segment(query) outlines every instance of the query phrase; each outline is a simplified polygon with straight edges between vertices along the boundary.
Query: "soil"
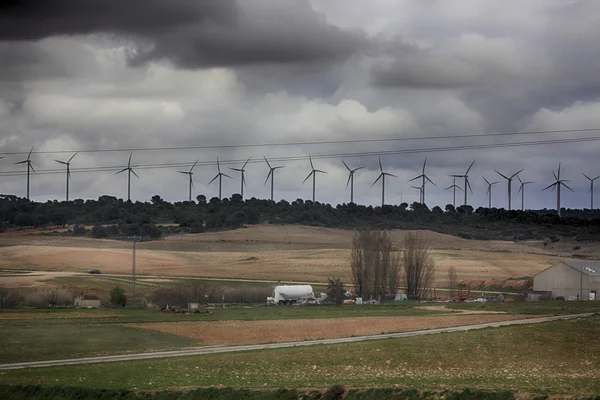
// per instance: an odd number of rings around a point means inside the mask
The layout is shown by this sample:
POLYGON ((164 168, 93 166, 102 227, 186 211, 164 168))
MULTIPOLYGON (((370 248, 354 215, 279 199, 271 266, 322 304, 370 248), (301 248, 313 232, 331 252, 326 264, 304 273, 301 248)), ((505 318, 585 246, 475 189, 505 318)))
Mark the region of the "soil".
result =
POLYGON ((277 320, 257 321, 223 321, 128 324, 127 326, 153 330, 182 336, 198 340, 203 345, 234 345, 297 341, 379 334, 437 328, 523 318, 524 317, 504 314, 476 315, 458 313, 449 315, 386 317, 371 317, 316 319, 277 320))

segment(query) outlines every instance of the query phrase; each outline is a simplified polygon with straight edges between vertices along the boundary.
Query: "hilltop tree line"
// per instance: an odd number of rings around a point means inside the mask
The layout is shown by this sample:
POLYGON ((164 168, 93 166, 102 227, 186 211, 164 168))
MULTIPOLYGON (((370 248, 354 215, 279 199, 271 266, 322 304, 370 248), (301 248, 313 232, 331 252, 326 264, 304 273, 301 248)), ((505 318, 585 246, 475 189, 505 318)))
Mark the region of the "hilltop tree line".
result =
POLYGON ((450 203, 443 209, 437 206, 431 209, 420 203, 379 206, 368 206, 353 204, 332 205, 300 199, 290 202, 283 200, 277 202, 253 198, 244 200, 238 193, 229 198, 208 200, 200 194, 195 201, 168 203, 156 194, 147 202, 130 202, 111 196, 101 196, 96 200, 50 201, 39 203, 11 195, 0 195, 0 231, 18 228, 32 227, 36 228, 75 225, 70 234, 98 237, 140 236, 156 238, 173 233, 199 233, 209 231, 235 229, 248 225, 265 223, 278 224, 295 224, 350 229, 428 229, 469 239, 498 239, 511 240, 544 239, 563 236, 584 240, 600 240, 600 210, 564 210, 562 219, 552 210, 523 211, 465 206, 454 208, 450 203))

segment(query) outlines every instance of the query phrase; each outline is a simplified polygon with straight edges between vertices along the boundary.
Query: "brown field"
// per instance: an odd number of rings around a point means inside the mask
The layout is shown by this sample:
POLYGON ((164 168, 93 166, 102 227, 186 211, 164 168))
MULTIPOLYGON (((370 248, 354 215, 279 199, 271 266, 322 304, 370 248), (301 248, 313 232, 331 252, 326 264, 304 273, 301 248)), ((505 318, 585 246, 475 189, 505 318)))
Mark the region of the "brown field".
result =
POLYGON ((524 317, 504 314, 456 314, 448 315, 385 317, 363 317, 319 319, 270 320, 262 321, 225 321, 181 322, 130 324, 128 326, 158 331, 177 335, 198 340, 203 345, 236 345, 296 341, 356 336, 409 331, 509 320, 524 317))
MULTIPOLYGON (((350 281, 349 258, 353 232, 338 229, 296 226, 259 225, 232 231, 172 236, 162 240, 138 243, 137 268, 139 274, 163 276, 188 276, 222 278, 322 282, 329 276, 339 276, 345 281, 350 281)), ((97 268, 104 273, 129 274, 131 267, 131 244, 123 241, 62 237, 18 235, 13 233, 0 235, 0 269, 84 272, 97 268)), ((450 266, 457 268, 460 280, 501 280, 533 275, 554 263, 562 256, 546 249, 511 242, 467 240, 429 231, 421 231, 428 239, 438 270, 437 275, 441 285, 450 266)), ((36 285, 44 281, 43 277, 6 277, 0 275, 0 284, 36 285)), ((394 230, 391 234, 400 247, 407 231, 394 230)))

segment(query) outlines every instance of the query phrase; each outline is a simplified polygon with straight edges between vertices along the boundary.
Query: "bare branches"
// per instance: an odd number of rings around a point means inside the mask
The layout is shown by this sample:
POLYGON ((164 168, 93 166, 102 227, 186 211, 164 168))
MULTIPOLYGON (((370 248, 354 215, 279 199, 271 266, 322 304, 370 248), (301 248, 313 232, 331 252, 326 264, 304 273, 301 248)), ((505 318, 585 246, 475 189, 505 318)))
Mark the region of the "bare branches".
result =
POLYGON ((402 264, 404 271, 406 288, 408 295, 418 295, 419 292, 431 286, 435 278, 435 264, 430 254, 426 239, 419 233, 409 233, 405 239, 404 253, 402 259, 402 264))

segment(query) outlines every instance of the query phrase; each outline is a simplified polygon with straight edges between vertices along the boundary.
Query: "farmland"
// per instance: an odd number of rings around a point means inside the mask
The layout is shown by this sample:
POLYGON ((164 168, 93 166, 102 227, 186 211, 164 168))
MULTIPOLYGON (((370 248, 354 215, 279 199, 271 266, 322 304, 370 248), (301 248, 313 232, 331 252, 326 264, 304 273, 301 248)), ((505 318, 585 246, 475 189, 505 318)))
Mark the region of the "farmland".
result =
POLYGON ((467 387, 474 389, 502 389, 526 393, 588 395, 600 391, 599 359, 600 349, 596 336, 600 326, 600 317, 589 318, 475 331, 369 342, 208 356, 185 357, 169 359, 8 371, 0 372, 0 382, 4 384, 28 384, 57 385, 94 388, 126 388, 140 390, 176 389, 203 386, 226 386, 252 388, 302 387, 325 388, 338 382, 349 387, 408 387, 421 390, 460 389, 467 387))

